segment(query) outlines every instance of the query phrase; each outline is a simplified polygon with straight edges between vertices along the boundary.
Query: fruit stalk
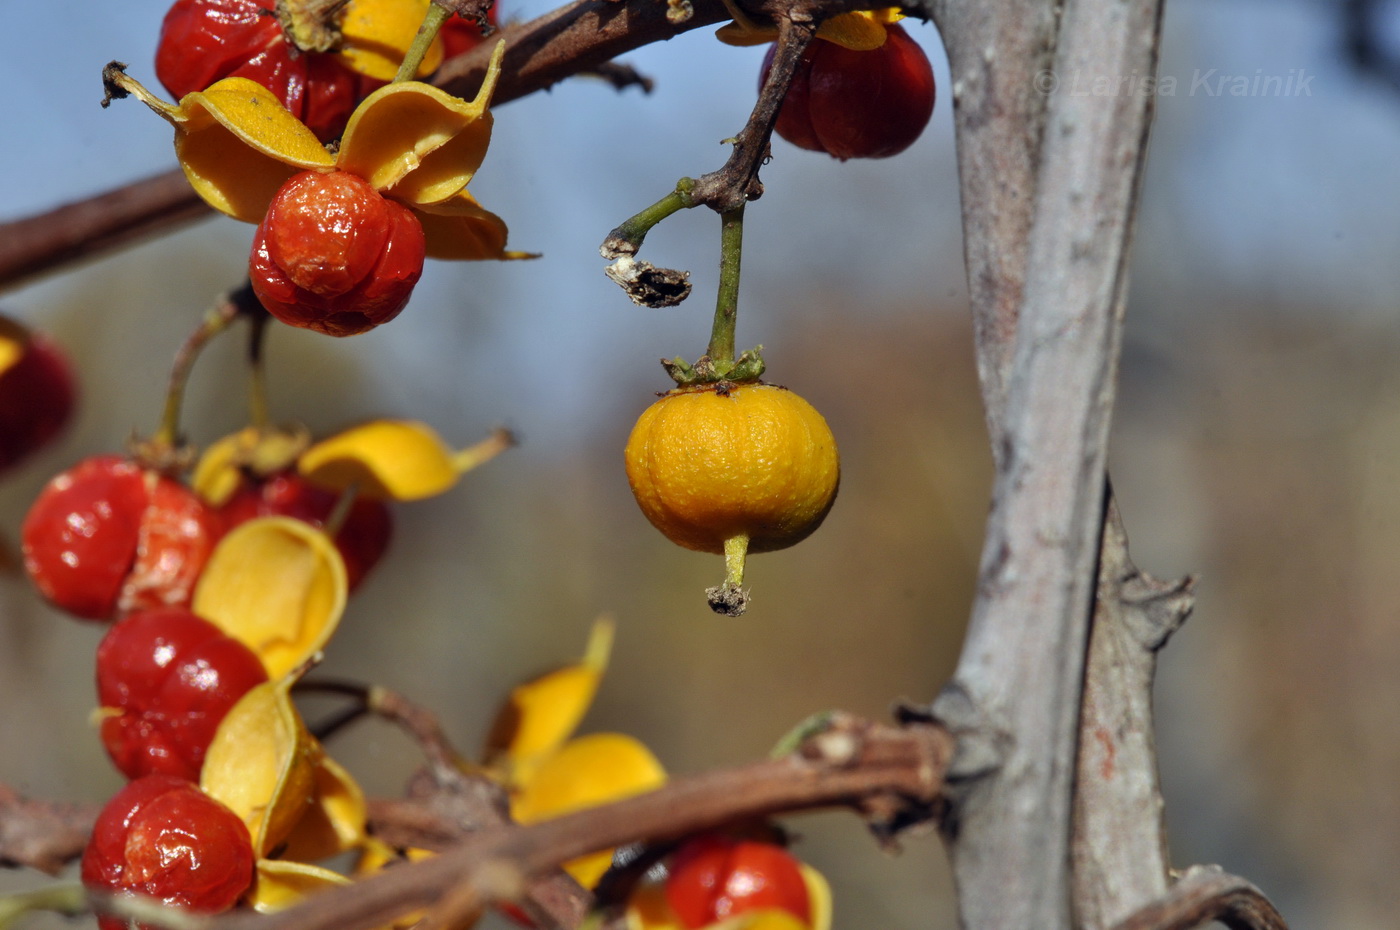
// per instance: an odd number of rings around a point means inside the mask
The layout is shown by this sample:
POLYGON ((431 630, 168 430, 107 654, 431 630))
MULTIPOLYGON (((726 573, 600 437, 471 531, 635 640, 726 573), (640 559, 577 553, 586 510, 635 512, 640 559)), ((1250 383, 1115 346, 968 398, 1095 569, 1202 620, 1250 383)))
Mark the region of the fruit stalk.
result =
POLYGON ((243 302, 248 298, 247 285, 239 290, 222 295, 218 304, 206 312, 199 326, 179 349, 173 362, 160 425, 149 444, 149 451, 162 458, 181 443, 180 423, 184 393, 193 365, 206 345, 216 336, 228 328, 241 315, 243 302))
POLYGON ((733 368, 735 357, 735 331, 737 323, 738 296, 741 268, 744 204, 722 214, 720 272, 716 308, 707 355, 720 376, 726 375, 733 368))
POLYGON ((428 50, 442 26, 452 13, 436 3, 429 3, 424 19, 395 76, 392 81, 397 82, 413 80, 428 50))

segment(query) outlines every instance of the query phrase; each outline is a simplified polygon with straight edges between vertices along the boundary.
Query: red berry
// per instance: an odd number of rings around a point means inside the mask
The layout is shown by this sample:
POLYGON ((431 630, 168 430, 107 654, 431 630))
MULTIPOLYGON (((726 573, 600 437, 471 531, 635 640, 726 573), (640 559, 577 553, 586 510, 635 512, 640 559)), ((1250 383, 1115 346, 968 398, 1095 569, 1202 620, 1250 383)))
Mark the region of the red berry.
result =
MULTIPOLYGON (((897 24, 888 24, 886 43, 873 50, 855 51, 825 40, 813 41, 799 62, 796 75, 774 125, 778 135, 801 148, 826 152, 839 159, 889 157, 907 148, 919 137, 931 117, 936 94, 931 64, 920 46, 897 24)), ((765 79, 770 68, 775 49, 770 47, 763 69, 765 79)))
MULTIPOLYGON (((474 48, 485 39, 480 26, 474 21, 458 16, 453 16, 443 23, 439 33, 443 45, 444 57, 449 58, 462 54, 474 48)), ((486 13, 487 23, 494 27, 496 23, 496 8, 493 3, 486 13)))
POLYGON ((251 79, 272 91, 287 108, 326 142, 340 134, 359 99, 381 84, 344 67, 335 56, 298 50, 286 37, 274 9, 274 0, 179 0, 168 11, 163 22, 156 57, 156 74, 175 97, 202 90, 224 77, 235 76, 251 79))
POLYGON ((91 620, 111 617, 122 586, 135 561, 141 522, 149 498, 141 467, 117 456, 101 456, 88 459, 50 480, 28 512, 22 526, 22 546, 26 570, 43 596, 61 609, 91 620))
POLYGON ((708 834, 689 840, 673 857, 665 888, 667 901, 686 929, 693 930, 753 910, 770 908, 784 910, 806 923, 811 921, 811 901, 798 861, 783 848, 775 844, 708 834))
MULTIPOLYGON (((278 515, 292 517, 321 529, 338 504, 341 495, 313 486, 295 472, 272 475, 256 484, 243 484, 219 510, 228 530, 252 518, 278 515)), ((384 501, 357 497, 333 539, 345 563, 349 589, 354 590, 385 553, 392 535, 393 517, 384 501)))
POLYGON ((135 561, 122 589, 117 606, 119 612, 170 606, 185 607, 191 602, 194 589, 205 564, 222 534, 222 523, 217 514, 194 492, 183 484, 164 477, 154 477, 153 481, 148 480, 149 502, 142 518, 135 561))
POLYGON ((250 689, 268 679, 260 660, 246 645, 224 634, 217 626, 180 607, 134 612, 112 626, 97 649, 97 693, 104 713, 100 735, 111 759, 129 779, 158 772, 197 781, 207 747, 226 712, 250 689))
POLYGON ((119 456, 99 456, 85 460, 50 480, 30 509, 20 529, 26 571, 42 595, 59 608, 85 619, 108 619, 118 612, 143 607, 189 604, 195 582, 220 532, 216 515, 189 489, 119 456))
POLYGON ((250 263, 250 276, 255 293, 270 313, 288 324, 338 336, 359 334, 395 317, 407 303, 424 265, 425 241, 421 224, 407 208, 382 196, 364 179, 344 171, 324 173, 308 171, 292 177, 279 191, 255 234, 250 263))
POLYGON ((69 363, 59 348, 45 337, 36 334, 28 337, 22 357, 0 374, 0 471, 8 468, 42 447, 57 436, 68 422, 76 399, 75 386, 69 363))
MULTIPOLYGON (((116 794, 100 811, 81 863, 81 879, 88 888, 109 892, 131 892, 155 897, 165 903, 212 914, 233 906, 253 882, 254 855, 248 830, 239 816, 186 780, 167 775, 149 775, 132 782, 116 794)), ((126 922, 116 918, 102 917, 99 922, 100 930, 124 930, 126 922)))

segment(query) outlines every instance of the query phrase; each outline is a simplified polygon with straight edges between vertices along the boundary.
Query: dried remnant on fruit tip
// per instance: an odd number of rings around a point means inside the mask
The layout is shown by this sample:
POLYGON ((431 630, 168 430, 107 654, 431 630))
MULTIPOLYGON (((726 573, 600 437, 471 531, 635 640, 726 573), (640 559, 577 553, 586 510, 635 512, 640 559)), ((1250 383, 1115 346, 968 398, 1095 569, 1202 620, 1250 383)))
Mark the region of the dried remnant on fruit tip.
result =
POLYGON ((488 765, 504 765, 512 782, 524 781, 542 758, 558 749, 575 731, 593 700, 608 663, 614 634, 614 624, 610 618, 600 617, 593 625, 583 657, 577 662, 548 673, 514 688, 498 712, 487 738, 486 761, 488 765))
POLYGON ((294 518, 275 516, 252 519, 231 530, 214 549, 196 589, 191 609, 252 649, 264 663, 270 678, 279 679, 306 663, 323 648, 338 624, 346 602, 348 586, 345 565, 333 541, 324 532, 294 518))
POLYGON ((749 601, 749 591, 731 582, 726 582, 720 585, 706 588, 706 598, 711 610, 720 615, 731 617, 740 617, 746 612, 749 601))
POLYGON ((316 763, 323 751, 310 735, 290 699, 291 676, 254 687, 224 716, 206 753, 200 779, 201 789, 233 810, 247 824, 257 856, 263 857, 283 842, 306 811, 314 791, 316 763))

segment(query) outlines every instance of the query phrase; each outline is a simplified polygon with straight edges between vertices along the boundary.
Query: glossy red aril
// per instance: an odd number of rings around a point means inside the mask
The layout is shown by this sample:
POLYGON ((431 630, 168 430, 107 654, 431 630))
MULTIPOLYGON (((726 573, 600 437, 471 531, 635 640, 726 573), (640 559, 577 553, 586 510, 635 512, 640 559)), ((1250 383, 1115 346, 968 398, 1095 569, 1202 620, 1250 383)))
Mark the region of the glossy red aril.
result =
MULTIPOLYGON (((43 335, 27 333, 23 339, 22 355, 0 374, 0 471, 13 466, 57 437, 69 421, 76 399, 76 392, 70 364, 60 349, 43 335)), ((0 340, 6 336, 0 331, 0 340)))
POLYGON ((345 171, 323 173, 308 171, 292 177, 279 191, 255 234, 250 263, 250 277, 255 293, 271 314, 284 322, 340 337, 364 332, 395 317, 407 303, 424 265, 425 241, 421 224, 406 207, 383 197, 366 180, 345 171))
MULTIPOLYGON (((897 23, 886 25, 886 42, 875 50, 855 51, 826 40, 815 39, 804 53, 774 126, 777 134, 798 147, 827 153, 839 159, 888 157, 905 150, 919 137, 932 115, 936 89, 931 64, 920 46, 897 23)), ((776 48, 770 48, 762 72, 766 79, 776 48)))
POLYGON ((199 574, 220 534, 217 515, 186 487, 117 455, 90 457, 50 480, 29 510, 20 530, 26 571, 41 594, 55 606, 86 619, 108 619, 117 613, 144 607, 187 606, 199 574))
MULTIPOLYGON (((254 484, 243 484, 219 510, 228 530, 252 518, 279 515, 295 518, 321 529, 340 501, 340 494, 316 487, 297 474, 284 473, 271 476, 254 484)), ((333 539, 345 563, 349 590, 354 590, 385 553, 392 535, 393 517, 385 502, 357 496, 333 539)))
MULTIPOLYGON (((226 910, 235 904, 252 883, 254 859, 251 840, 245 823, 227 807, 202 792, 196 784, 172 775, 149 775, 129 783, 102 808, 81 861, 81 880, 90 889, 107 892, 130 892, 154 897, 165 903, 211 913, 226 910)), ((112 917, 99 918, 100 930, 125 930, 126 921, 112 917)))
POLYGON ((382 83, 357 74, 332 55, 300 51, 287 38, 274 9, 276 0, 179 0, 168 11, 163 22, 156 58, 156 76, 177 99, 191 92, 201 91, 222 78, 233 76, 251 79, 272 91, 286 107, 325 142, 339 136, 358 101, 382 83))
POLYGON ((687 930, 694 930, 746 912, 761 909, 778 909, 790 913, 806 924, 812 920, 810 895, 797 860, 779 845, 708 834, 691 839, 673 855, 664 894, 672 910, 687 930))
POLYGON ((180 607, 133 612, 112 626, 98 647, 96 680, 99 704, 102 708, 101 738, 116 767, 131 779, 158 772, 197 781, 207 747, 224 715, 247 691, 268 679, 260 660, 247 646, 223 633, 217 626, 180 607))

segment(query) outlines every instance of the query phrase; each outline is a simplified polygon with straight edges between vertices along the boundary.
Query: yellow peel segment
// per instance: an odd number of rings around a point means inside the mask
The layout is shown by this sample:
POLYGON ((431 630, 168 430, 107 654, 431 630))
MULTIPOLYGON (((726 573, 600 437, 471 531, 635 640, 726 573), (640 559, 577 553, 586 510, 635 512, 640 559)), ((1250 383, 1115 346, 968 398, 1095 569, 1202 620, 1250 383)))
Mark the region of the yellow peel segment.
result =
POLYGON ((424 230, 427 256, 441 260, 457 260, 516 259, 537 257, 528 253, 506 251, 508 231, 506 224, 499 216, 482 208, 469 191, 463 190, 443 202, 416 207, 415 213, 424 230))
POLYGON ((232 809, 248 826, 256 853, 260 858, 278 846, 307 811, 313 794, 316 762, 322 751, 309 734, 290 700, 291 676, 255 686, 229 710, 221 722, 208 749, 200 776, 200 789, 232 809))
POLYGON ((325 868, 301 862, 279 860, 259 859, 256 865, 256 879, 253 889, 246 899, 253 909, 262 913, 271 913, 287 909, 324 890, 349 884, 349 878, 325 868))
POLYGON ((262 517, 241 524, 223 538, 213 552, 196 587, 192 610, 249 647, 261 658, 271 679, 279 679, 305 663, 324 647, 338 624, 346 602, 347 580, 343 560, 327 534, 300 521, 285 517, 262 517))
MULTIPOLYGON (((657 789, 665 783, 666 774, 660 763, 643 743, 626 734, 600 733, 577 738, 542 760, 512 800, 511 811, 513 818, 523 824, 533 823, 657 789)), ((564 868, 587 889, 593 887, 611 864, 612 850, 605 850, 564 863, 564 868)))
MULTIPOLYGON (((887 38, 884 26, 904 18, 903 14, 895 7, 880 10, 851 12, 839 14, 821 23, 817 32, 817 37, 856 51, 871 50, 882 46, 887 38)), ((753 46, 777 41, 778 33, 775 27, 752 24, 746 25, 735 21, 720 27, 715 34, 720 41, 733 46, 753 46)))
POLYGON ((465 187, 481 163, 489 142, 492 122, 487 109, 499 75, 504 45, 498 42, 480 92, 469 102, 421 82, 397 82, 376 90, 359 105, 348 121, 337 160, 338 167, 363 177, 378 191, 391 190, 393 198, 413 205, 443 201, 465 187))
POLYGON ((238 488, 245 467, 257 475, 269 475, 288 469, 310 442, 304 427, 295 426, 261 429, 250 426, 220 439, 206 447, 195 467, 191 480, 192 487, 205 501, 217 507, 224 505, 238 488))
POLYGON ((270 91, 255 82, 241 78, 225 78, 203 91, 186 95, 173 111, 141 98, 176 126, 176 154, 186 175, 196 192, 214 208, 245 222, 260 223, 277 191, 289 177, 303 170, 331 170, 336 163, 312 132, 291 114, 270 91))
POLYGON ((811 916, 811 930, 830 930, 832 919, 832 896, 829 884, 821 873, 807 863, 798 861, 799 866, 808 891, 811 916))
MULTIPOLYGON (((340 24, 343 44, 339 54, 342 61, 353 70, 380 81, 391 81, 413 40, 429 6, 429 0, 357 0, 349 5, 340 24)), ((442 43, 438 39, 430 47, 416 73, 419 78, 430 74, 439 67, 443 59, 442 43)))
POLYGON ((511 780, 518 783, 528 780, 532 769, 540 758, 560 747, 577 728, 594 698, 609 660, 615 628, 611 618, 601 617, 593 625, 584 655, 579 662, 561 668, 515 687, 497 715, 487 739, 486 753, 488 765, 504 761, 511 772, 511 780))
POLYGON ((323 754, 318 759, 314 774, 313 794, 309 808, 297 822, 286 839, 285 858, 303 861, 313 861, 327 858, 358 847, 366 841, 367 804, 362 790, 347 770, 332 758, 323 754))
POLYGON ((515 439, 506 431, 498 430, 485 440, 460 451, 449 448, 431 427, 416 421, 378 420, 348 430, 313 445, 298 458, 298 471, 312 483, 329 490, 344 491, 354 487, 356 493, 369 498, 411 501, 435 496, 452 488, 462 474, 485 462, 513 444, 515 439))

